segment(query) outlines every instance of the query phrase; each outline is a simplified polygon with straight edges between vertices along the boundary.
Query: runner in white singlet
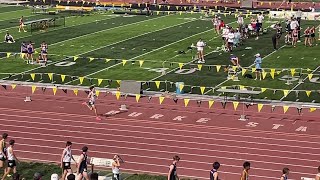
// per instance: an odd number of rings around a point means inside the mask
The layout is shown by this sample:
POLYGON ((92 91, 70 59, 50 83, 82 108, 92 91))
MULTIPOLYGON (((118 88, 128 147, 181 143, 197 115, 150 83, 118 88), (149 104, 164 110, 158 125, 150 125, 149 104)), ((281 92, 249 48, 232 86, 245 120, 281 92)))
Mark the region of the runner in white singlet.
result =
POLYGON ((72 144, 69 140, 68 142, 67 140, 66 147, 63 151, 62 155, 61 156, 61 167, 63 171, 62 174, 62 179, 64 180, 67 174, 67 173, 71 173, 71 174, 73 173, 71 167, 71 160, 73 160, 76 164, 77 167, 77 163, 74 158, 72 154, 71 148, 72 144))
POLYGON ((90 89, 90 91, 87 98, 90 100, 87 102, 82 103, 83 105, 87 105, 90 110, 94 110, 96 116, 96 120, 100 120, 102 119, 98 116, 96 107, 95 106, 95 102, 97 98, 96 92, 94 86, 91 86, 90 89))
POLYGON ((15 173, 17 172, 16 167, 16 162, 20 162, 17 158, 14 153, 13 148, 15 142, 14 140, 10 140, 9 143, 10 146, 7 149, 8 166, 8 167, 2 178, 2 180, 6 180, 5 179, 9 173, 10 173, 12 169, 14 174, 15 173))

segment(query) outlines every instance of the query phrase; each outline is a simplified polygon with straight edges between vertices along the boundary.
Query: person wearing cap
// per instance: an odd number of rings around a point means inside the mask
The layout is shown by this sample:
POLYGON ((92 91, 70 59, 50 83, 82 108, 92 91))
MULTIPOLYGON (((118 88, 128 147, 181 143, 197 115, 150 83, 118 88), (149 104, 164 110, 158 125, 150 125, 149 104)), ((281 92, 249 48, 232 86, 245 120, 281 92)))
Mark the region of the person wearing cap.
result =
POLYGON ((255 56, 255 60, 254 62, 256 70, 255 75, 256 73, 256 77, 255 80, 257 80, 258 76, 259 73, 259 79, 262 80, 262 75, 261 77, 262 70, 261 66, 262 62, 262 59, 259 53, 258 52, 255 56))
POLYGON ((120 162, 122 162, 121 158, 117 155, 115 155, 113 159, 112 166, 113 180, 120 180, 120 171, 119 166, 120 168, 120 162))
POLYGON ((68 142, 67 140, 66 147, 63 151, 61 157, 61 167, 63 171, 62 175, 62 179, 66 179, 65 178, 67 174, 68 173, 72 173, 71 164, 71 160, 73 160, 76 164, 77 167, 77 163, 74 158, 72 154, 71 148, 72 144, 69 140, 68 142))

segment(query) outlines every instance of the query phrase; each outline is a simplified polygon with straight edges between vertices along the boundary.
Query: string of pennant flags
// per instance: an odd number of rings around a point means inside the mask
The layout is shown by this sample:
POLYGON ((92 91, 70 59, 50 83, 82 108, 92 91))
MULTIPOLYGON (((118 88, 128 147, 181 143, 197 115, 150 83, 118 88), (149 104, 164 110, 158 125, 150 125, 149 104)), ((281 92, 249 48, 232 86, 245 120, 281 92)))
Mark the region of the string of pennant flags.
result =
MULTIPOLYGON (((240 85, 225 86, 217 87, 197 86, 191 85, 187 85, 170 81, 137 81, 143 83, 145 83, 149 89, 152 83, 153 84, 154 84, 157 89, 161 89, 160 88, 161 85, 169 83, 171 87, 171 89, 174 85, 177 89, 178 87, 180 91, 187 90, 184 88, 190 88, 191 92, 195 89, 201 90, 200 91, 202 95, 204 95, 206 91, 211 91, 215 92, 215 89, 219 88, 224 89, 238 89, 242 90, 246 89, 259 90, 263 93, 267 91, 273 91, 274 95, 277 92, 281 91, 285 97, 291 92, 295 92, 297 96, 298 94, 304 91, 309 98, 312 93, 320 93, 320 90, 317 89, 313 90, 293 90, 293 91, 285 89, 269 88, 259 87, 240 85)), ((96 78, 89 78, 82 76, 74 76, 61 74, 51 73, 39 73, 21 74, 0 73, 0 74, 4 74, 8 75, 9 74, 9 78, 13 77, 14 76, 21 75, 23 79, 25 75, 26 76, 30 76, 30 77, 34 82, 39 75, 42 80, 44 75, 48 76, 49 80, 53 82, 54 78, 54 76, 58 76, 62 83, 64 83, 67 77, 71 78, 73 80, 79 80, 79 84, 83 86, 84 80, 89 80, 90 84, 94 84, 93 80, 94 81, 98 83, 97 84, 99 87, 103 82, 107 81, 110 86, 112 82, 117 82, 117 86, 120 86, 121 82, 121 80, 106 79, 96 78)))
MULTIPOLYGON (((273 80, 275 76, 276 73, 278 75, 285 71, 290 73, 293 76, 298 73, 298 74, 303 75, 308 75, 309 81, 315 75, 320 75, 320 74, 313 73, 309 73, 313 71, 312 69, 308 68, 263 68, 262 71, 262 76, 264 80, 269 73, 273 80), (309 72, 307 73, 303 73, 305 72, 309 72)), ((134 63, 138 62, 140 67, 142 67, 145 61, 146 62, 155 63, 159 63, 159 61, 153 60, 132 60, 120 59, 102 58, 86 57, 76 56, 58 55, 54 54, 50 54, 48 55, 59 56, 68 57, 74 59, 72 60, 77 61, 79 59, 86 59, 90 62, 97 60, 103 61, 104 59, 105 63, 107 63, 111 61, 118 61, 122 62, 123 67, 124 66, 129 62, 134 63)), ((214 68, 215 68, 218 73, 222 67, 229 67, 226 65, 207 65, 201 64, 185 63, 170 61, 163 61, 161 62, 163 66, 167 63, 172 67, 176 64, 180 69, 181 70, 185 65, 192 66, 196 66, 199 71, 201 71, 203 67, 209 68, 207 69, 210 70, 214 68)), ((247 72, 251 72, 251 73, 256 71, 256 68, 246 67, 241 67, 241 72, 242 76, 246 74, 247 72)), ((10 56, 16 56, 18 53, 22 58, 26 56, 26 53, 25 53, 6 52, 6 57, 10 59, 10 56)), ((231 66, 234 71, 238 70, 240 68, 237 66, 231 66)))
MULTIPOLYGON (((186 107, 189 105, 190 101, 196 101, 199 107, 200 105, 201 107, 202 102, 207 102, 208 104, 208 108, 211 109, 213 105, 216 101, 212 99, 213 100, 196 100, 188 98, 183 98, 184 106, 186 107)), ((54 86, 55 87, 42 87, 44 86, 37 87, 36 85, 32 85, 31 88, 32 94, 34 94, 37 88, 41 88, 44 93, 47 89, 52 89, 53 95, 57 95, 56 94, 58 90, 58 87, 54 86)), ((158 97, 154 97, 159 99, 159 101, 158 101, 161 106, 165 100, 166 99, 173 99, 173 100, 176 104, 178 100, 177 98, 169 98, 164 96, 160 96, 158 97)), ((272 106, 272 111, 276 110, 275 109, 275 105, 272 105, 268 104, 268 105, 261 103, 257 103, 257 109, 260 113, 264 106, 272 106)), ((297 108, 296 106, 284 105, 282 106, 283 110, 283 113, 286 113, 289 109, 291 107, 296 107, 298 110, 299 115, 303 109, 301 107, 297 108)), ((126 99, 128 95, 117 90, 114 94, 117 100, 120 100, 121 95, 122 96, 126 99)), ((154 96, 144 96, 140 94, 135 94, 135 99, 137 103, 140 102, 141 97, 148 97, 149 101, 149 103, 152 97, 154 96)), ((232 101, 233 107, 235 111, 237 110, 240 103, 240 102, 236 101, 232 101)), ((71 91, 72 90, 75 96, 78 96, 79 91, 83 91, 76 88, 72 88, 71 91)), ((219 101, 219 100, 216 102, 221 102, 223 108, 226 108, 227 101, 219 101)), ((309 112, 313 112, 317 110, 317 109, 316 105, 315 107, 309 107, 309 112)), ((12 91, 16 88, 17 84, 10 84, 12 91)), ((101 92, 100 90, 96 90, 96 96, 100 96, 101 92)), ((68 90, 70 90, 71 89, 62 89, 63 92, 67 94, 68 90)), ((3 85, 1 86, 7 90, 7 85, 3 85)), ((244 103, 242 104, 247 106, 247 109, 250 105, 246 104, 248 103, 244 103)), ((106 91, 106 95, 105 96, 111 92, 106 91)), ((84 92, 89 93, 89 90, 84 92)))

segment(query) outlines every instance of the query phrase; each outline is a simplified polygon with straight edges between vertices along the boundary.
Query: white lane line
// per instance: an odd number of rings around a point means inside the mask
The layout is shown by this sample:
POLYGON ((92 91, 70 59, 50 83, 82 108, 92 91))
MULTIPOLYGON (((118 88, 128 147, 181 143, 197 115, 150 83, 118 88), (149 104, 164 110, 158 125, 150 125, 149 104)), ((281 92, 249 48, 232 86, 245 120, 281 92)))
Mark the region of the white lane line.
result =
MULTIPOLYGON (((171 26, 170 26, 163 28, 153 31, 152 31, 130 38, 128 39, 131 39, 142 36, 152 33, 160 31, 167 29, 169 29, 173 27, 177 27, 176 26, 188 23, 195 21, 193 20, 191 21, 182 22, 182 23, 171 26)), ((111 66, 109 66, 105 68, 90 74, 84 76, 84 77, 88 77, 90 76, 106 70, 119 65, 123 63, 121 62, 116 64, 115 64, 111 66)), ((159 50, 157 49, 161 49, 170 45, 173 44, 172 42, 171 44, 169 44, 153 50, 140 55, 130 59, 127 61, 133 60, 142 56, 153 52, 159 50)), ((66 83, 64 84, 69 84, 73 82, 79 80, 77 79, 75 80, 73 80, 66 83)))
MULTIPOLYGON (((150 21, 154 19, 158 19, 158 18, 155 18, 151 19, 146 20, 133 23, 128 24, 121 26, 115 27, 108 29, 102 31, 108 31, 124 27, 131 25, 140 24, 138 23, 146 22, 150 21)), ((128 40, 129 39, 127 39, 117 42, 104 46, 102 46, 93 50, 89 51, 76 55, 77 56, 79 56, 96 50, 113 45, 114 45, 121 42, 128 40)), ((18 73, 16 74, 22 74, 42 68, 41 66, 36 68, 35 68, 18 73)), ((55 61, 51 63, 48 64, 47 66, 48 66, 64 61, 70 58, 65 58, 60 61, 55 61)), ((51 46, 54 45, 62 43, 60 42, 58 43, 51 44, 51 46)), ((1 79, 5 79, 9 77, 10 76, 3 78, 1 79)), ((163 16, 159 17, 159 18, 163 17, 168 17, 166 16, 163 16)), ((80 36, 76 38, 78 38, 83 36, 80 36)), ((75 38, 71 38, 74 39, 75 39, 75 38)), ((67 41, 69 41, 68 39, 67 41)))

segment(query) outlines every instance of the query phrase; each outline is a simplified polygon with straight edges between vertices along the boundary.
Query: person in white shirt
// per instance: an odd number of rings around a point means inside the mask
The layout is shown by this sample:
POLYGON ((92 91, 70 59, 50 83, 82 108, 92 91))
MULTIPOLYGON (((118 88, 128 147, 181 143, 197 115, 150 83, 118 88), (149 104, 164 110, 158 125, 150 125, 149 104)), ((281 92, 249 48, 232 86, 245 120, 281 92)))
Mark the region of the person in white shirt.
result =
POLYGON ((229 26, 227 26, 223 28, 222 33, 223 46, 227 47, 227 40, 229 32, 229 26))
POLYGON ((213 25, 215 30, 218 35, 220 34, 220 20, 216 14, 215 16, 212 20, 213 25))
POLYGON ((13 36, 8 33, 10 32, 7 32, 4 38, 6 40, 3 42, 10 43, 14 43, 15 42, 13 36))
POLYGON ((10 140, 9 143, 10 146, 8 147, 7 152, 8 166, 6 167, 8 167, 2 178, 2 180, 6 180, 5 179, 9 173, 10 173, 12 169, 14 174, 15 173, 17 172, 16 166, 16 162, 17 162, 21 163, 20 162, 16 156, 15 155, 13 149, 13 145, 14 147, 15 142, 14 140, 10 140))
POLYGON ((256 25, 257 35, 256 40, 259 39, 259 34, 262 29, 263 31, 263 25, 264 15, 263 17, 262 13, 259 13, 257 16, 257 21, 256 25))
POLYGON ((198 63, 205 63, 204 56, 204 50, 205 44, 202 39, 199 39, 199 40, 196 45, 198 53, 198 59, 199 59, 198 63))
POLYGON ((228 44, 227 42, 227 47, 229 52, 232 52, 233 48, 234 38, 235 40, 235 35, 233 30, 230 30, 229 34, 228 32, 227 40, 228 44))
POLYGON ((115 155, 113 159, 112 166, 113 179, 116 180, 120 180, 120 171, 119 167, 122 165, 120 163, 124 161, 117 155, 115 155))
POLYGON ((77 167, 77 163, 74 158, 72 154, 71 148, 72 144, 69 140, 68 142, 67 140, 66 147, 63 151, 61 157, 61 167, 63 171, 62 175, 62 179, 64 180, 67 174, 68 173, 72 173, 71 164, 71 160, 73 160, 76 164, 77 167))
POLYGON ((291 22, 290 23, 290 32, 291 32, 300 26, 299 25, 299 24, 297 20, 295 19, 297 18, 292 18, 291 22))
POLYGON ((239 15, 237 19, 237 22, 239 27, 240 33, 242 31, 244 23, 244 19, 242 15, 239 15))

